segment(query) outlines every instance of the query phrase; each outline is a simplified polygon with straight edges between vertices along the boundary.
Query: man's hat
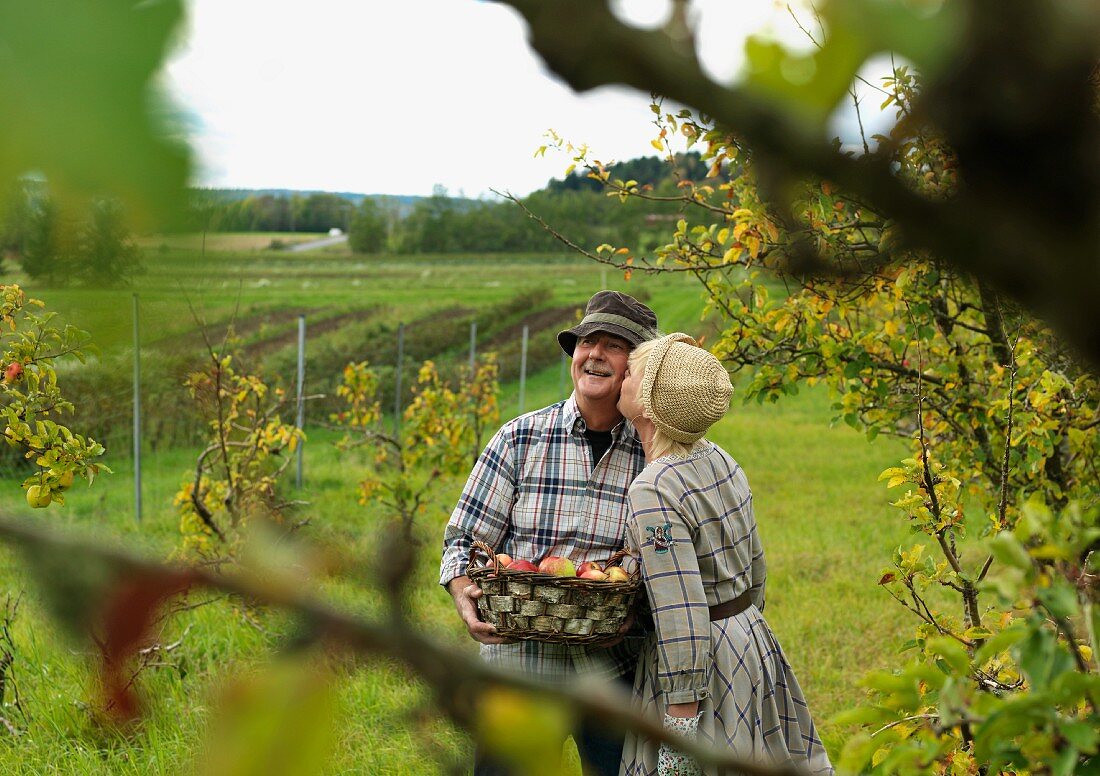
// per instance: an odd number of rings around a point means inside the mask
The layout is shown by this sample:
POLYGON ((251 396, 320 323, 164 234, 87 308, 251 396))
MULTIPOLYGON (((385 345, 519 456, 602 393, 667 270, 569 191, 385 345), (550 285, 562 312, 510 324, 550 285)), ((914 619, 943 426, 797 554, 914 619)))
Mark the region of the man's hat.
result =
POLYGON ((604 332, 626 339, 634 348, 642 342, 657 338, 657 317, 649 307, 627 294, 606 290, 595 293, 588 302, 583 319, 575 326, 559 333, 557 337, 559 344, 565 353, 572 357, 578 339, 597 331, 604 332))

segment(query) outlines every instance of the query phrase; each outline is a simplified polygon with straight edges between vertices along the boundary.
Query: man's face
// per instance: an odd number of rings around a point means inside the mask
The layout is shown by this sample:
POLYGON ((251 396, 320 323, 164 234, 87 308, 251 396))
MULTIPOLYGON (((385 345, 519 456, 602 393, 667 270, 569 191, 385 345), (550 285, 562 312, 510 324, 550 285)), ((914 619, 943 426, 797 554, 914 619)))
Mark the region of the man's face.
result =
POLYGON ((631 346, 625 339, 603 332, 594 332, 578 339, 574 350, 571 372, 574 386, 578 395, 589 401, 610 401, 614 404, 618 399, 622 382, 626 372, 631 346))

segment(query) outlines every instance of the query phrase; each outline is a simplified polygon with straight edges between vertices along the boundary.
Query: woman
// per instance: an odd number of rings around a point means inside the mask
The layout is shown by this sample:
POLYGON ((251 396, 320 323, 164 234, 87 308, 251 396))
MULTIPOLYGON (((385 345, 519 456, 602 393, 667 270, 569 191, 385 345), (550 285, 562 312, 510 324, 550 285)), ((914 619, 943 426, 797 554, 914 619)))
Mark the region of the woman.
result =
MULTIPOLYGON (((798 764, 814 773, 833 773, 794 675, 761 612, 764 607, 765 563, 752 509, 751 492, 741 468, 725 451, 703 438, 707 429, 727 412, 732 389, 729 376, 718 360, 685 334, 674 334, 641 345, 632 352, 618 407, 623 416, 632 421, 645 450, 646 467, 630 487, 627 544, 639 558, 656 630, 646 641, 634 687, 634 700, 648 716, 663 717, 665 728, 753 761, 798 764)), ((620 773, 629 776, 702 774, 696 763, 672 749, 632 734, 627 737, 620 773)))

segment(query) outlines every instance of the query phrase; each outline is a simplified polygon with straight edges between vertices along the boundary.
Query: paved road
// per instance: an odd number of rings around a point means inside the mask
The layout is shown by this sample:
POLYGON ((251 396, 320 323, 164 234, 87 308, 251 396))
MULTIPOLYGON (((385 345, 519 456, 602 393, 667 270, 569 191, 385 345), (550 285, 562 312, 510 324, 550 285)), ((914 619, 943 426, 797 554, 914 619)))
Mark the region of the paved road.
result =
POLYGON ((339 244, 347 241, 347 235, 339 235, 341 236, 330 237, 294 245, 290 246, 287 250, 291 252, 298 252, 319 249, 339 244))

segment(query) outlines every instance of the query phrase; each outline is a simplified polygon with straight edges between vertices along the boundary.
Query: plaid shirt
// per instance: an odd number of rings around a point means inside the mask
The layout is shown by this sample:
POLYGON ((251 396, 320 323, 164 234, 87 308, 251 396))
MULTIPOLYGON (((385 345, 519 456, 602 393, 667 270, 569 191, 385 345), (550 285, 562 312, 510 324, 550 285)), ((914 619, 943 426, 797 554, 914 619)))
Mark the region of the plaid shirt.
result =
POLYGON ((629 502, 632 514, 627 527, 627 545, 641 557, 642 572, 656 631, 658 658, 657 682, 669 703, 687 703, 707 697, 710 681, 712 642, 708 607, 729 601, 748 590, 756 608, 764 608, 765 561, 752 506, 752 495, 742 468, 724 451, 708 441, 685 458, 670 456, 658 459, 646 467, 629 489, 629 502))
MULTIPOLYGON (((512 420, 497 432, 476 462, 445 530, 439 582, 444 585, 466 572, 472 540, 477 539, 515 558, 536 561, 547 555, 567 556, 577 564, 587 560, 603 561, 623 546, 627 515, 627 488, 644 466, 644 453, 632 425, 624 419, 613 430, 611 447, 595 466, 575 396, 512 420)), ((629 637, 610 649, 581 645, 560 645, 533 641, 481 646, 482 658, 497 665, 555 680, 577 673, 611 678, 633 672, 641 644, 639 637, 629 637)))

